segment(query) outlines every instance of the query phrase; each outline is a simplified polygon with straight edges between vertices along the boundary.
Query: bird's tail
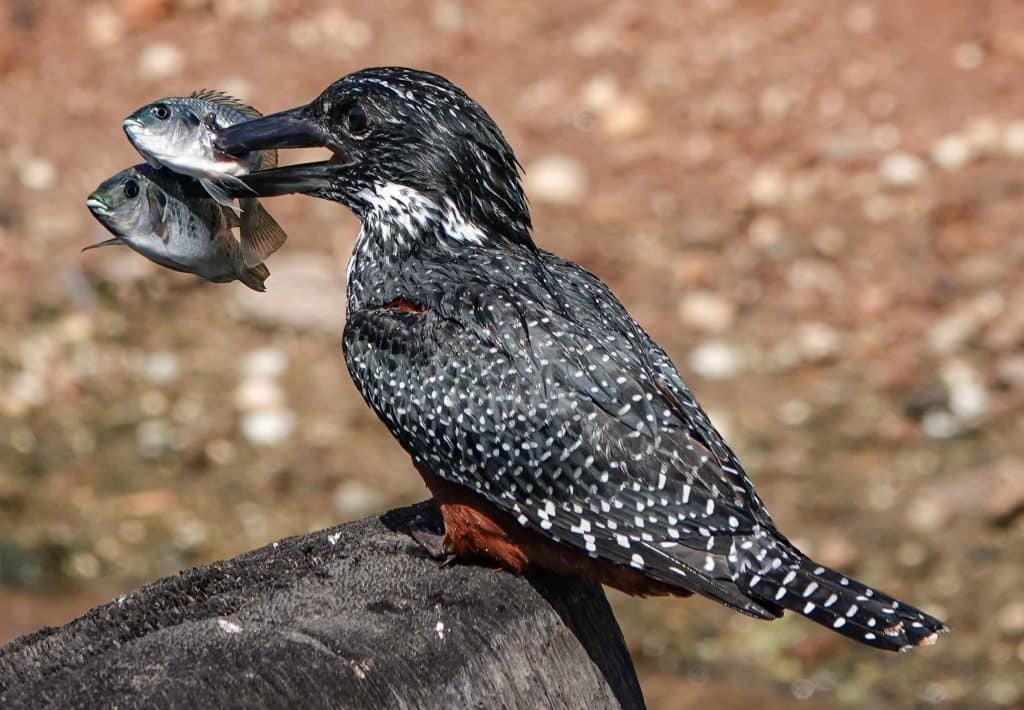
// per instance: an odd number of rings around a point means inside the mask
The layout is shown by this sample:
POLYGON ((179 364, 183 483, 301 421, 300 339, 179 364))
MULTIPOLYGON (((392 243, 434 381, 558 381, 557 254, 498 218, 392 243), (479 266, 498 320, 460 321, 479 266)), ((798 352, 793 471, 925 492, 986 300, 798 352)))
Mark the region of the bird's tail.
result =
POLYGON ((795 561, 787 560, 782 564, 756 574, 747 573, 736 582, 753 599, 794 611, 851 639, 885 650, 905 652, 914 647, 934 644, 939 634, 949 631, 945 624, 921 611, 828 568, 824 567, 797 553, 795 561))

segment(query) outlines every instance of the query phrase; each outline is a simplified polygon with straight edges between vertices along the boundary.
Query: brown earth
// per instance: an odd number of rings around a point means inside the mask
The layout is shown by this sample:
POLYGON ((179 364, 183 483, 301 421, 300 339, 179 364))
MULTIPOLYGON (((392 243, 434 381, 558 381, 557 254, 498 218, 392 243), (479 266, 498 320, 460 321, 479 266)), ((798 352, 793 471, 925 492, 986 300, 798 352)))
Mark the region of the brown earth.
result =
POLYGON ((161 269, 126 251, 78 252, 103 236, 82 203, 99 181, 139 159, 118 128, 122 117, 149 100, 202 87, 226 89, 269 111, 304 103, 345 72, 372 64, 408 65, 439 71, 470 91, 498 121, 526 167, 539 244, 596 270, 673 356, 743 459, 781 528, 809 553, 946 618, 955 631, 935 647, 897 658, 861 648, 797 618, 757 623, 703 600, 614 600, 652 707, 825 707, 1012 706, 1024 702, 1024 341, 1024 5, 1013 2, 670 1, 553 3, 247 0, 120 0, 105 2, 6 0, 0 30, 0 467, 0 639, 67 618, 137 582, 257 546, 269 540, 425 497, 411 464, 353 390, 340 357, 344 267, 358 225, 341 207, 308 199, 276 198, 268 206, 292 237, 272 260, 268 294, 250 294, 240 284, 214 285, 161 269))

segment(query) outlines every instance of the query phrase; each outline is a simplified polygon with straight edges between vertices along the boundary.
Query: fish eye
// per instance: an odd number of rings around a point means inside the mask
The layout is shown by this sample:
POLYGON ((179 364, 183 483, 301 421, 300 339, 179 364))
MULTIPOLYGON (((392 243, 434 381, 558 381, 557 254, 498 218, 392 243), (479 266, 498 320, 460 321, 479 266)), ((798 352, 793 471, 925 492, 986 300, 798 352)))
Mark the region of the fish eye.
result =
POLYGON ((351 136, 361 136, 366 134, 369 129, 369 120, 365 112, 359 104, 352 104, 346 109, 344 117, 346 127, 351 136))
POLYGON ((127 199, 133 199, 139 195, 140 190, 137 181, 130 179, 123 182, 123 193, 127 199))
POLYGON ((155 117, 160 120, 166 120, 170 115, 170 111, 167 105, 160 103, 153 106, 152 112, 155 117))

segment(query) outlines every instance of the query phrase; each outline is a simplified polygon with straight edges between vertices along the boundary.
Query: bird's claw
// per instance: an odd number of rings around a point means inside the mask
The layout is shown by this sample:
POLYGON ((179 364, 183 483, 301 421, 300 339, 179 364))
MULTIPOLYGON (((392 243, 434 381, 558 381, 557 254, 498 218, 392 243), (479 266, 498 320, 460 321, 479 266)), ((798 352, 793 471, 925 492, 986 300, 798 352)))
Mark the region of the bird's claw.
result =
POLYGON ((446 567, 454 561, 455 557, 446 544, 444 532, 436 532, 422 517, 418 516, 407 526, 406 532, 413 540, 423 548, 432 559, 440 561, 442 567, 446 567))

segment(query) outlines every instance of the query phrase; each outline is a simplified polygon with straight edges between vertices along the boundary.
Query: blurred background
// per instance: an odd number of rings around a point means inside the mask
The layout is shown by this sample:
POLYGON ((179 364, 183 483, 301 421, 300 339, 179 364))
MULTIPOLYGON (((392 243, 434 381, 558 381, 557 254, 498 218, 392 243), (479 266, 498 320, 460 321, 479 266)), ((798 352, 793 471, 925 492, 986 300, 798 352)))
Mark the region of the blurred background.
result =
POLYGON ((936 647, 896 658, 854 645, 792 615, 768 625, 702 600, 633 600, 611 593, 651 707, 832 707, 1017 706, 1024 701, 1024 252, 1024 3, 1004 1, 679 0, 547 2, 216 0, 0 0, 0 642, 63 621, 144 581, 296 534, 426 497, 409 460, 355 393, 340 355, 345 266, 358 225, 342 207, 303 197, 267 201, 291 239, 270 261, 269 293, 207 283, 157 267, 128 250, 78 251, 105 236, 82 203, 99 181, 139 159, 120 131, 121 118, 148 101, 205 87, 226 90, 269 112, 304 103, 339 76, 367 65, 407 65, 443 73, 476 97, 500 124, 525 166, 538 243, 600 274, 673 357, 745 463, 779 525, 808 553, 943 617, 955 630, 936 647))

